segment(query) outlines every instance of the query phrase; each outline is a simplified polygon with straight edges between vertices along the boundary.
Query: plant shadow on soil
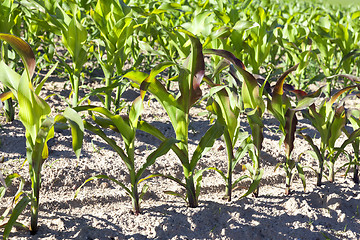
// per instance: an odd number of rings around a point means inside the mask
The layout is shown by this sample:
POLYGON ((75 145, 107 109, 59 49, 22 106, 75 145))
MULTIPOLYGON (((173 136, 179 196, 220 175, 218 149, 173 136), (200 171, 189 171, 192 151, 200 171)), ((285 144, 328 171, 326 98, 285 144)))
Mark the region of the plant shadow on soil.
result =
MULTIPOLYGON (((337 215, 335 211, 328 208, 340 199, 332 198, 327 195, 335 192, 347 196, 355 195, 354 191, 336 184, 325 182, 322 186, 309 193, 304 193, 300 191, 295 191, 289 196, 273 196, 265 195, 255 199, 251 197, 234 201, 230 203, 220 203, 208 200, 200 201, 199 208, 188 208, 176 201, 169 201, 160 205, 143 208, 143 214, 152 217, 158 221, 157 225, 154 229, 157 239, 169 239, 178 237, 180 232, 185 239, 191 239, 197 236, 202 236, 206 238, 218 238, 225 237, 229 239, 275 239, 288 239, 294 236, 309 236, 313 239, 323 239, 321 233, 322 229, 318 229, 317 225, 323 225, 331 231, 324 235, 332 239, 340 237, 336 234, 344 230, 343 225, 336 223, 337 215), (307 204, 313 208, 318 209, 324 208, 329 210, 329 216, 320 216, 316 219, 310 219, 307 212, 291 215, 284 211, 284 205, 291 200, 299 204, 307 204), (258 209, 272 209, 271 213, 258 210, 250 206, 256 205, 258 209), (304 224, 296 229, 292 224, 296 222, 304 224), (278 226, 282 224, 286 224, 283 228, 278 226), (336 220, 329 222, 329 218, 336 220), (286 219, 285 223, 281 219, 286 219)), ((45 238, 51 236, 57 239, 127 239, 131 238, 140 239, 151 239, 151 237, 138 233, 128 235, 123 233, 123 229, 111 221, 111 213, 107 213, 105 217, 99 217, 92 214, 84 214, 80 217, 66 212, 85 206, 99 208, 99 204, 104 205, 116 202, 122 205, 130 204, 129 198, 125 196, 119 197, 100 196, 87 198, 83 200, 74 199, 63 202, 54 201, 42 203, 40 211, 40 227, 36 236, 30 236, 27 231, 17 231, 16 236, 31 239, 45 238), (45 220, 50 226, 41 223, 45 220), (56 225, 57 231, 50 225, 56 225)), ((356 199, 351 199, 343 203, 342 209, 358 204, 356 199)), ((356 232, 359 224, 349 224, 347 229, 356 232)), ((344 213, 349 216, 355 215, 356 211, 344 213)), ((130 218, 135 219, 142 216, 136 216, 129 214, 130 218)), ((355 190, 360 191, 357 185, 355 190)))

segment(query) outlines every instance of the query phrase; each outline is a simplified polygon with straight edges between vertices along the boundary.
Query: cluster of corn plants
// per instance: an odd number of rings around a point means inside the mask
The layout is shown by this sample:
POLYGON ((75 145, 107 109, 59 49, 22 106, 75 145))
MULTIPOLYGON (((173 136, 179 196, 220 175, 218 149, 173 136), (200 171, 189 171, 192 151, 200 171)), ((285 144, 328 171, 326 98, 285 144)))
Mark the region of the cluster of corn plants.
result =
POLYGON ((53 0, 2 0, 0 4, 0 30, 1 50, 0 75, 1 89, 0 98, 7 120, 13 120, 16 110, 26 130, 25 134, 31 186, 31 193, 23 190, 24 180, 17 174, 1 177, 0 200, 13 179, 22 179, 11 206, 2 214, 0 227, 4 227, 4 240, 8 237, 20 214, 30 203, 31 215, 30 231, 33 235, 37 230, 42 165, 49 155, 47 143, 54 135, 55 124, 61 122, 72 128, 74 154, 79 158, 84 129, 99 136, 118 154, 128 171, 130 182, 125 183, 103 174, 89 178, 77 190, 75 196, 87 182, 96 179, 107 179, 122 187, 131 198, 134 214, 141 214, 140 201, 147 189, 146 180, 155 177, 168 178, 185 188, 185 195, 175 192, 166 192, 184 198, 190 207, 198 207, 203 171, 215 170, 225 180, 225 198, 231 202, 233 189, 241 180, 250 179, 250 183, 242 198, 253 193, 256 198, 260 195, 259 185, 264 172, 261 155, 264 137, 264 113, 268 110, 278 121, 281 134, 279 145, 284 147, 284 160, 278 163, 285 171, 285 194, 291 194, 291 182, 296 169, 305 188, 304 166, 292 155, 296 133, 308 142, 312 149, 308 154, 318 160, 317 177, 317 185, 321 184, 325 172, 330 183, 335 181, 335 163, 342 153, 350 160, 343 166, 347 172, 354 167, 353 181, 358 183, 360 129, 359 110, 345 108, 345 103, 350 96, 358 97, 356 90, 358 77, 360 49, 360 8, 313 8, 307 2, 283 4, 276 1, 231 1, 186 1, 181 3, 132 0, 63 1, 53 0), (71 88, 69 107, 54 117, 49 106, 39 95, 48 76, 57 70, 60 77, 68 78, 71 88), (152 95, 163 107, 169 118, 176 138, 168 138, 158 129, 141 118, 146 92, 152 95), (212 120, 192 154, 189 150, 190 111, 199 101, 205 99, 212 120), (183 169, 183 178, 178 178, 158 172, 143 176, 146 169, 170 150, 176 154, 183 169), (202 156, 212 148, 216 140, 222 137, 225 143, 228 163, 226 171, 210 166, 204 169, 197 168, 202 156), (143 165, 137 168, 135 152, 135 135, 138 130, 144 131, 159 139, 162 143, 147 158, 143 165), (320 135, 320 145, 301 129, 297 129, 299 112, 309 119, 320 135), (141 94, 131 103, 127 115, 120 115, 122 92, 131 87, 137 88, 141 94), (89 90, 83 77, 98 68, 102 70, 101 82, 103 87, 89 90), (308 85, 322 79, 326 84, 325 91, 326 99, 322 98, 323 87, 313 93, 307 93, 308 85), (112 137, 105 134, 105 127, 120 133, 124 146, 120 147, 112 137), (103 106, 83 105, 90 95, 98 96, 103 106), (41 70, 51 67, 44 79, 34 76, 36 66, 41 70), (240 117, 245 115, 252 132, 246 132, 240 125, 240 117), (233 174, 238 163, 245 172, 238 178, 233 180, 233 174), (200 88, 203 82, 207 84, 209 91, 206 95, 200 88), (33 51, 25 41, 13 35, 21 36, 34 47, 38 62, 33 51), (342 132, 348 137, 343 143, 338 142, 342 132), (344 149, 351 144, 353 148, 353 155, 344 149), (243 162, 244 155, 251 159, 251 164, 243 162), (209 68, 205 55, 210 55, 209 68), (23 65, 24 69, 22 75, 17 74, 23 65), (173 91, 171 83, 179 87, 173 91), (81 90, 89 92, 81 97, 81 90), (349 122, 352 130, 345 128, 349 122), (335 88, 340 90, 333 94, 335 88))

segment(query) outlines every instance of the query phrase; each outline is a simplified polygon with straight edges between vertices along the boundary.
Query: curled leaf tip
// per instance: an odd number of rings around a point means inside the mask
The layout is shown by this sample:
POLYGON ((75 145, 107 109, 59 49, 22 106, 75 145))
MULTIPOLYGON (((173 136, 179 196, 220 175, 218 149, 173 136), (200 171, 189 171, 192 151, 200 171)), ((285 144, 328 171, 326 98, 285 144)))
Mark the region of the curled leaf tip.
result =
POLYGON ((34 53, 28 43, 16 36, 10 34, 0 33, 0 40, 3 40, 9 43, 13 49, 17 50, 16 51, 21 57, 27 70, 30 79, 31 79, 34 73, 36 65, 36 62, 34 53))

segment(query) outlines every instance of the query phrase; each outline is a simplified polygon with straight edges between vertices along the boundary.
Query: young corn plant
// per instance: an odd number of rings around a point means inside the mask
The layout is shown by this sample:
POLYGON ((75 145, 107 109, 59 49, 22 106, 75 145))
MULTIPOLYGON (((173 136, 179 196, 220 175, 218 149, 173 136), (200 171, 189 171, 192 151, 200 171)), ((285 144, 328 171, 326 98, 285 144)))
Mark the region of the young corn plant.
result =
MULTIPOLYGON (((77 157, 79 158, 82 144, 84 126, 80 117, 73 109, 67 108, 64 113, 50 118, 51 108, 38 94, 45 81, 42 81, 35 89, 31 80, 34 73, 36 63, 33 51, 29 45, 20 38, 9 34, 0 34, 0 39, 8 42, 16 51, 21 57, 25 66, 25 70, 22 75, 18 74, 9 67, 2 61, 0 63, 0 81, 11 90, 12 93, 2 94, 0 100, 3 101, 10 97, 14 97, 18 100, 19 108, 19 117, 26 130, 25 136, 26 138, 26 147, 27 151, 26 158, 29 165, 29 172, 31 180, 31 192, 30 196, 31 208, 31 223, 30 228, 31 234, 35 234, 38 229, 37 223, 39 207, 41 180, 41 171, 43 163, 48 157, 49 153, 47 144, 48 140, 54 137, 54 127, 55 123, 68 121, 72 130, 73 144, 73 148, 77 157)), ((21 213, 13 210, 12 215, 17 216, 21 213)), ((55 70, 56 64, 52 70, 55 70)), ((23 209, 19 209, 21 212, 23 209)))
POLYGON ((245 155, 252 146, 250 137, 248 133, 241 130, 240 119, 239 117, 242 109, 241 97, 239 95, 240 83, 236 77, 234 82, 226 82, 222 81, 222 84, 215 84, 214 81, 219 78, 219 73, 224 69, 230 65, 230 61, 220 61, 211 77, 211 78, 205 76, 204 81, 211 87, 209 95, 211 96, 208 101, 207 110, 214 114, 215 114, 217 122, 224 126, 224 131, 223 136, 226 147, 228 166, 227 173, 225 173, 220 169, 213 167, 208 168, 219 173, 224 180, 226 188, 224 198, 230 202, 232 198, 232 190, 236 185, 237 183, 246 178, 246 176, 241 176, 233 182, 233 173, 237 164, 245 155), (235 144, 240 141, 240 145, 235 151, 235 144))
MULTIPOLYGON (((131 13, 131 8, 127 6, 121 1, 117 1, 113 0, 109 1, 102 0, 98 0, 95 9, 90 12, 91 16, 95 23, 97 28, 101 33, 101 39, 98 47, 98 51, 95 55, 103 71, 105 79, 105 87, 106 89, 104 103, 106 109, 110 110, 111 106, 111 94, 114 87, 112 87, 113 83, 113 78, 115 74, 115 65, 117 70, 116 73, 121 76, 124 72, 123 67, 131 52, 131 46, 129 42, 133 33, 135 22, 131 13), (105 51, 100 50, 104 46, 105 51)), ((117 97, 115 100, 116 108, 119 108, 120 97, 123 90, 122 88, 125 84, 117 83, 118 86, 117 91, 117 97)))
POLYGON ((265 110, 265 104, 262 96, 266 82, 260 88, 258 82, 252 74, 246 70, 244 64, 230 52, 225 50, 207 49, 203 53, 218 55, 228 60, 242 76, 243 78, 241 90, 241 95, 244 107, 251 130, 253 149, 249 150, 249 155, 252 160, 252 165, 248 164, 245 165, 250 174, 247 176, 253 180, 247 192, 242 197, 246 196, 253 193, 256 198, 259 194, 259 184, 264 171, 260 167, 260 157, 263 139, 263 129, 264 125, 262 121, 262 117, 265 110))
POLYGON ((292 108, 291 104, 290 99, 286 94, 284 90, 284 86, 285 78, 293 71, 297 69, 298 65, 296 65, 285 72, 282 75, 277 81, 272 92, 271 96, 271 100, 268 101, 268 109, 279 122, 280 126, 279 127, 282 133, 282 136, 280 140, 280 145, 284 144, 285 152, 285 161, 278 164, 276 168, 281 165, 284 169, 286 174, 285 190, 285 194, 288 195, 290 194, 292 175, 293 177, 293 169, 296 168, 302 181, 305 192, 306 184, 303 169, 300 163, 296 162, 291 156, 294 146, 296 128, 298 121, 296 115, 297 109, 292 108))
MULTIPOLYGON (((84 120, 84 127, 88 130, 99 136, 117 152, 124 163, 129 172, 130 178, 130 187, 128 187, 123 183, 106 175, 97 175, 86 180, 77 190, 75 196, 76 197, 81 188, 88 182, 95 179, 107 179, 117 184, 123 188, 132 200, 133 213, 137 215, 141 213, 140 202, 147 189, 147 185, 144 185, 140 193, 138 189, 139 183, 143 181, 142 176, 145 170, 155 162, 155 159, 165 154, 169 151, 173 144, 177 142, 174 138, 170 138, 163 141, 159 147, 147 157, 146 161, 138 170, 137 168, 135 158, 135 136, 139 123, 139 118, 143 110, 143 94, 134 101, 130 110, 129 116, 123 117, 112 113, 104 107, 86 106, 77 107, 76 111, 89 111, 91 114, 94 121, 99 125, 103 127, 109 128, 120 133, 125 145, 124 149, 117 145, 115 141, 103 132, 100 127, 95 126, 87 121, 84 120), (102 117, 97 117, 94 113, 102 115, 102 117)), ((151 126, 148 126, 151 130, 151 126)))
MULTIPOLYGON (((200 192, 200 183, 203 170, 197 171, 196 166, 201 157, 212 147, 216 139, 222 135, 224 127, 217 123, 211 126, 201 139, 191 158, 189 155, 189 139, 188 135, 190 119, 189 118, 190 110, 196 101, 201 97, 202 93, 200 86, 204 76, 205 68, 202 46, 199 40, 191 33, 182 29, 178 29, 178 31, 184 33, 190 38, 191 44, 191 53, 186 62, 184 67, 179 66, 172 62, 165 62, 158 65, 148 74, 140 72, 130 72, 123 76, 138 84, 144 95, 147 90, 161 103, 168 115, 175 131, 177 142, 172 148, 182 164, 185 179, 185 183, 181 180, 174 177, 161 174, 154 174, 148 177, 163 177, 168 178, 178 183, 186 189, 186 195, 187 201, 190 207, 198 207, 198 199, 200 192), (176 98, 159 80, 155 78, 157 74, 171 66, 177 66, 179 74, 176 77, 180 91, 176 98)), ((147 125, 143 125, 138 129, 148 132, 163 141, 167 139, 160 131, 154 131, 148 128, 147 125)), ((172 192, 172 194, 181 195, 172 192)))
POLYGON ((64 66, 69 75, 72 91, 71 95, 72 107, 77 107, 79 100, 79 89, 81 81, 81 73, 84 65, 87 60, 88 54, 87 41, 88 33, 86 27, 82 24, 84 24, 82 13, 79 9, 78 3, 62 1, 62 2, 51 0, 47 1, 41 0, 37 0, 32 2, 35 8, 40 9, 36 14, 38 24, 49 31, 57 34, 61 39, 64 46, 70 54, 72 62, 73 63, 68 65, 61 55, 59 58, 64 66), (70 10, 69 11, 65 11, 65 7, 70 10))
MULTIPOLYGON (((336 93, 328 100, 323 100, 317 108, 314 103, 310 105, 308 109, 303 112, 304 117, 310 120, 312 124, 316 129, 319 132, 321 141, 319 146, 315 144, 310 136, 299 131, 299 135, 309 143, 313 150, 308 152, 318 160, 318 169, 315 170, 317 178, 317 186, 322 185, 322 178, 325 164, 327 164, 329 172, 328 179, 330 182, 334 182, 335 172, 334 165, 340 153, 344 151, 346 144, 338 148, 334 146, 342 132, 342 130, 346 123, 346 114, 344 106, 344 101, 339 102, 338 104, 334 104, 336 101, 342 94, 347 92, 356 87, 357 86, 350 86, 340 90, 336 93)), ((309 95, 302 91, 297 93, 303 95, 300 98, 308 96, 309 95)))

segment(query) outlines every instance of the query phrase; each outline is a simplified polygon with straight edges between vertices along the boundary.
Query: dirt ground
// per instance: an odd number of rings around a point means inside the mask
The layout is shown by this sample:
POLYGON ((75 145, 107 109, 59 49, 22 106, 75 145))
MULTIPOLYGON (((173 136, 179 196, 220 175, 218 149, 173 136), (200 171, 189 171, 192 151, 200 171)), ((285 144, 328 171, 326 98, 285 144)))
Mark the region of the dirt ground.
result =
MULTIPOLYGON (((81 157, 78 161, 71 149, 71 139, 69 130, 56 131, 55 138, 49 141, 50 156, 43 165, 39 220, 39 231, 36 236, 31 236, 28 231, 18 228, 12 230, 11 239, 174 239, 310 239, 360 239, 360 192, 359 185, 354 185, 350 175, 344 177, 344 169, 337 173, 335 183, 329 183, 325 178, 322 187, 315 186, 315 174, 308 168, 304 169, 308 180, 305 193, 300 180, 296 175, 292 184, 293 193, 285 197, 285 171, 279 167, 275 172, 275 165, 284 158, 282 149, 278 143, 279 137, 277 121, 266 112, 265 117, 264 139, 261 164, 265 171, 261 184, 259 198, 250 197, 239 199, 249 185, 249 181, 242 181, 234 191, 232 203, 223 200, 225 185, 220 175, 211 170, 204 173, 198 208, 189 208, 181 198, 163 193, 166 190, 185 192, 179 185, 171 181, 155 177, 145 183, 150 187, 141 204, 142 214, 137 216, 131 213, 131 201, 123 189, 105 180, 98 180, 87 183, 75 199, 75 191, 87 178, 99 174, 106 174, 125 183, 129 181, 125 166, 120 158, 101 138, 86 131, 81 157)), ((17 120, 12 123, 5 123, 2 117, 0 133, 0 158, 4 156, 4 162, 0 167, 6 173, 17 172, 27 180, 25 189, 30 191, 30 182, 27 163, 22 167, 26 154, 23 124, 17 120)), ((170 122, 160 105, 150 98, 151 104, 145 106, 145 112, 142 118, 158 127, 166 136, 174 136, 170 122)), ((193 152, 202 135, 210 126, 207 118, 198 114, 205 111, 202 103, 194 107, 192 111, 189 136, 190 140, 190 152, 193 152)), ((168 174, 182 178, 182 166, 174 153, 170 152, 160 158, 145 172, 144 176, 154 173, 168 174)), ((227 163, 225 145, 222 139, 218 139, 213 148, 199 162, 197 169, 213 166, 226 171, 227 163)), ((137 160, 140 165, 161 142, 145 133, 138 131, 136 145, 137 160)), ((310 148, 306 142, 297 137, 294 152, 294 159, 310 148)), ((48 82, 45 87, 44 96, 55 90, 64 93, 63 82, 48 82)), ((8 206, 15 189, 10 189, 0 206, 0 214, 8 206)), ((317 162, 305 153, 300 160, 304 166, 316 166, 317 162)), ((53 95, 48 101, 53 105, 53 112, 61 108, 61 99, 53 95)), ((308 132, 319 141, 312 126, 305 119, 300 119, 299 127, 309 126, 308 132)), ((247 155, 236 168, 235 177, 243 175, 240 164, 251 162, 247 155)), ((29 209, 18 220, 29 225, 29 209)), ((130 101, 138 94, 128 90, 123 97, 130 101)), ((107 133, 121 145, 121 136, 108 130, 107 133)), ((243 115, 242 124, 244 132, 250 130, 243 115)), ((344 156, 335 165, 339 167, 346 162, 344 156)))

